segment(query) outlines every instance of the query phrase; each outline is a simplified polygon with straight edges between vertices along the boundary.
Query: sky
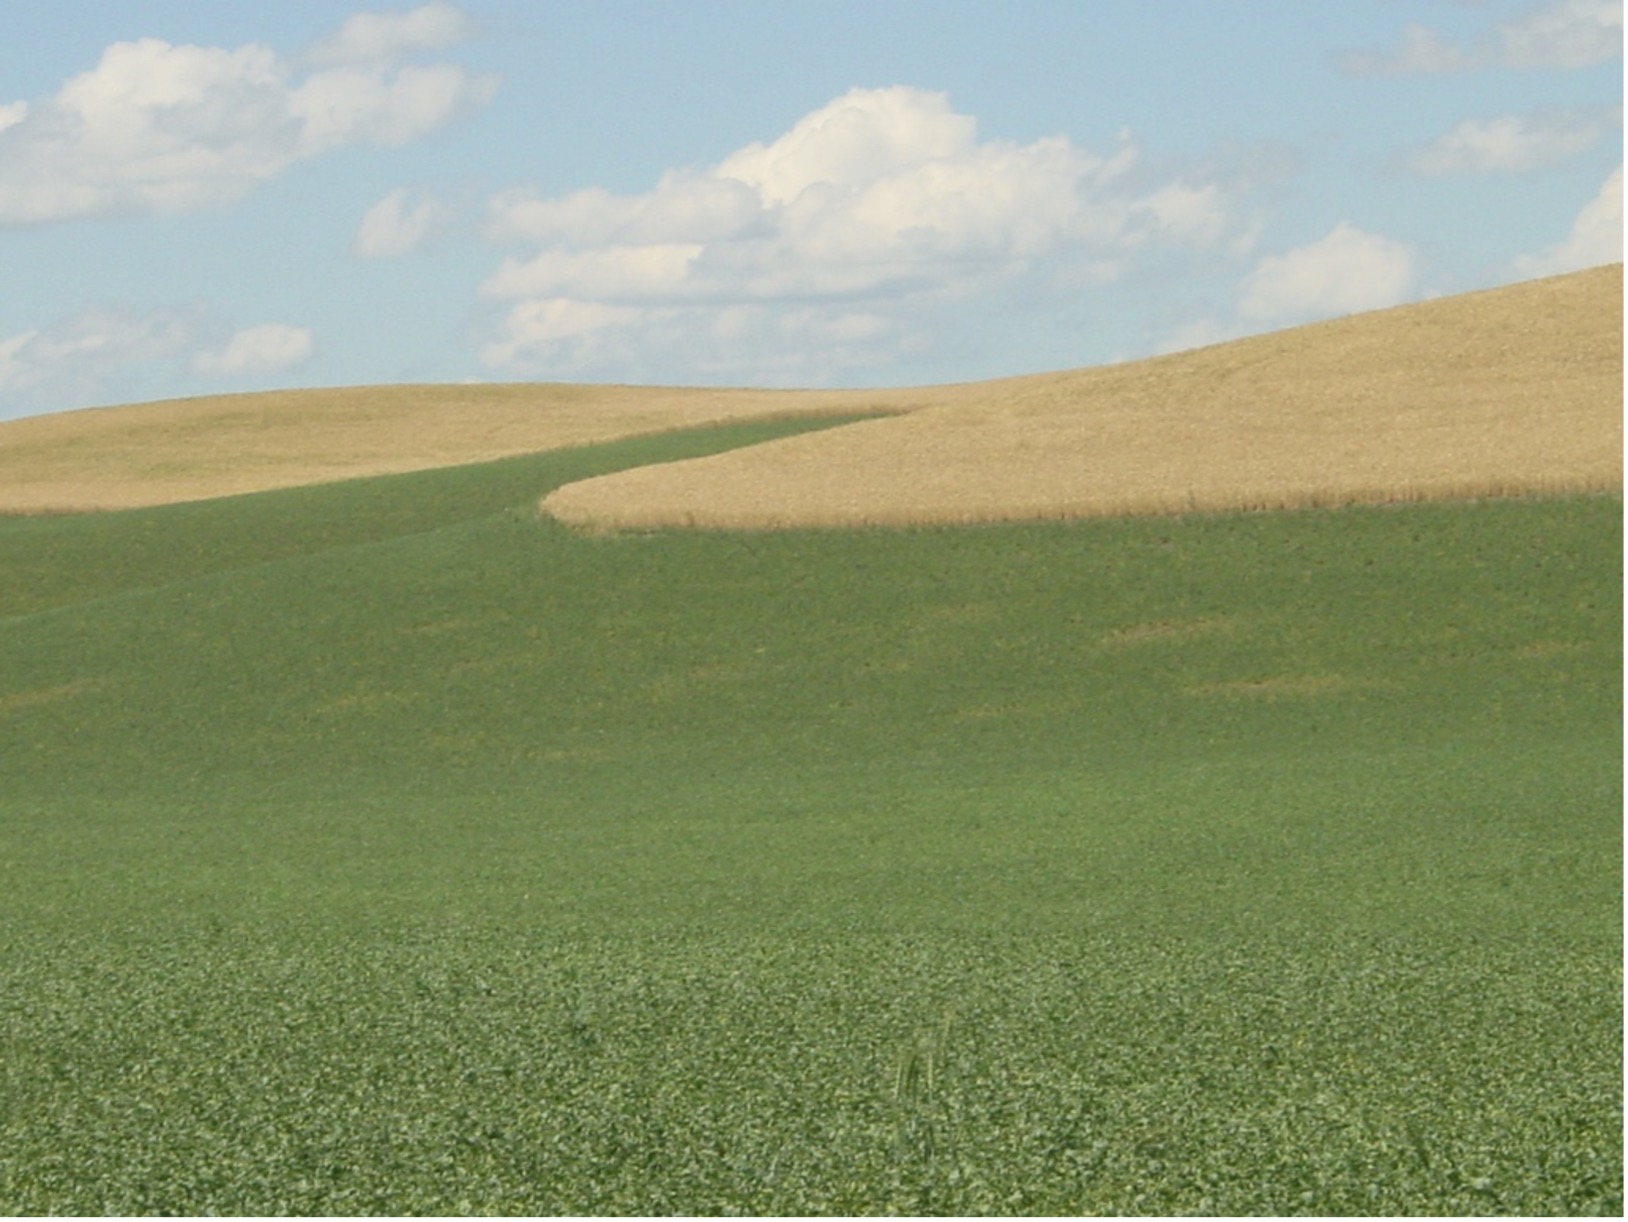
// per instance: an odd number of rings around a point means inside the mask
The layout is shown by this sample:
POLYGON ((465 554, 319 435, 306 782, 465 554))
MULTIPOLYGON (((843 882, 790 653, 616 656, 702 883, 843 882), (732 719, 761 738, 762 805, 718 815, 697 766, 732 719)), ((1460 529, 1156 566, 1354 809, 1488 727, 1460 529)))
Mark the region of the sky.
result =
POLYGON ((1317 320, 1622 260, 1622 0, 438 0, 396 7, 334 0, 5 0, 6 37, 0 40, 0 419, 96 405, 299 386, 490 381, 849 387, 957 382, 1129 360, 1317 320))

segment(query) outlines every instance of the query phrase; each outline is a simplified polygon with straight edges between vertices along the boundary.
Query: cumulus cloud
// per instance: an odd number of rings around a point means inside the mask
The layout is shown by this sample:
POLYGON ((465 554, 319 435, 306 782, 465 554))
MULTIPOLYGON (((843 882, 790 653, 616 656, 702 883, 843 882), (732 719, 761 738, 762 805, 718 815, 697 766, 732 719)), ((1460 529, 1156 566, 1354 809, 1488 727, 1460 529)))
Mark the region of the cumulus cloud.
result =
POLYGON ((1255 323, 1299 322, 1387 307, 1407 301, 1416 286, 1415 254, 1406 244, 1361 230, 1343 221, 1323 238, 1280 255, 1265 257, 1243 280, 1238 310, 1240 317, 1255 323))
POLYGON ((1549 0, 1499 23, 1487 36, 1468 46, 1450 41, 1428 26, 1412 22, 1404 28, 1399 48, 1386 52, 1352 52, 1340 57, 1340 66, 1351 74, 1384 76, 1457 73, 1495 68, 1573 70, 1608 62, 1621 56, 1623 41, 1623 12, 1621 0, 1549 0))
POLYGON ((953 111, 946 95, 904 87, 881 89, 856 89, 798 121, 791 130, 769 144, 753 143, 726 158, 718 167, 717 176, 750 185, 765 205, 787 205, 811 187, 861 188, 891 177, 902 167, 952 161, 965 156, 976 144, 976 120, 953 111))
POLYGON ((1578 213, 1566 238, 1551 248, 1515 260, 1515 269, 1521 276, 1534 277, 1558 274, 1623 261, 1623 169, 1619 166, 1607 179, 1597 194, 1578 213))
POLYGON ((285 371, 299 365, 309 358, 314 348, 314 334, 307 328, 282 324, 264 324, 237 331, 224 346, 199 352, 190 361, 191 370, 196 374, 237 376, 266 374, 285 371))
POLYGON ((1587 151, 1609 132, 1621 126, 1621 107, 1538 112, 1534 114, 1465 119, 1436 139, 1416 150, 1407 161, 1413 172, 1432 176, 1495 173, 1519 173, 1550 166, 1587 151))
POLYGON ((405 187, 391 192, 365 213, 353 244, 353 252, 362 258, 381 259, 402 257, 418 249, 443 226, 451 214, 447 207, 432 198, 416 196, 405 187))
POLYGON ((1168 332, 1156 348, 1159 353, 1172 353, 1221 343, 1263 331, 1401 304, 1416 297, 1418 275, 1416 254, 1409 245, 1360 229, 1343 220, 1321 239, 1279 254, 1262 257, 1241 280, 1232 310, 1202 314, 1168 332))
POLYGON ((613 333, 639 331, 648 348, 668 343, 726 364, 731 343, 758 353, 803 342, 863 362, 867 345, 902 343, 914 331, 901 313, 971 296, 1020 279, 1040 286, 1113 276, 1119 263, 1156 244, 1212 247, 1233 237, 1238 202, 1215 180, 1152 177, 1128 135, 1100 154, 1058 135, 1026 143, 980 139, 975 118, 956 112, 945 94, 898 86, 852 90, 801 119, 777 139, 741 147, 712 166, 669 171, 647 194, 621 196, 595 187, 558 198, 519 188, 492 197, 486 230, 492 241, 515 248, 480 286, 488 299, 516 302, 486 353, 488 365, 581 369, 574 358, 614 352, 613 333))
POLYGON ((669 173, 649 195, 619 198, 596 188, 552 201, 521 191, 495 198, 489 233, 546 248, 534 257, 509 257, 482 288, 489 297, 548 295, 601 299, 744 301, 789 297, 865 294, 939 274, 947 264, 998 264, 1034 257, 1077 238, 1113 239, 1131 224, 1131 199, 1114 196, 1110 187, 1134 157, 1100 157, 1057 137, 1025 146, 976 140, 975 121, 952 111, 944 95, 900 87, 853 91, 801 120, 779 140, 742 149, 710 170, 669 173))
POLYGON ((333 37, 350 53, 329 52, 331 66, 308 70, 258 43, 232 49, 173 44, 152 38, 109 45, 95 67, 70 79, 49 99, 0 105, 0 225, 53 222, 107 213, 184 211, 233 200, 306 158, 353 144, 399 145, 420 137, 489 102, 498 81, 451 63, 403 64, 392 58, 407 50, 434 45, 429 32, 447 22, 450 5, 437 3, 398 17, 381 18, 383 33, 352 29, 357 17, 333 37))

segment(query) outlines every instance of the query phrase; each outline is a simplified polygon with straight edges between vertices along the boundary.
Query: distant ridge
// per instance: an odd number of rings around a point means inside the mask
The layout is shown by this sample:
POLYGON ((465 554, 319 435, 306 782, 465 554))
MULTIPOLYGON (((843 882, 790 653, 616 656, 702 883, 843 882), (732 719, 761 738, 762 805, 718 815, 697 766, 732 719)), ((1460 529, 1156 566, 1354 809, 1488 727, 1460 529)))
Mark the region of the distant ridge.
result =
POLYGON ((367 476, 446 467, 678 429, 771 416, 838 414, 871 408, 874 396, 861 392, 821 392, 573 385, 540 383, 373 386, 213 396, 59 413, 0 423, 0 513, 52 513, 150 506, 367 476))
POLYGON ((545 499, 546 512, 587 527, 859 525, 992 520, 1614 489, 1622 485, 1622 268, 1621 264, 1337 320, 1133 363, 956 385, 887 390, 814 391, 539 384, 417 385, 321 389, 203 397, 0 421, 0 514, 127 508, 439 467, 743 419, 871 411, 888 417, 700 459, 619 473, 564 487, 545 499))
POLYGON ((546 511, 569 523, 591 528, 851 526, 1073 517, 1620 490, 1622 483, 1623 304, 1621 263, 1565 275, 1338 319, 1134 363, 949 388, 927 409, 693 460, 620 472, 559 488, 542 502, 546 511))

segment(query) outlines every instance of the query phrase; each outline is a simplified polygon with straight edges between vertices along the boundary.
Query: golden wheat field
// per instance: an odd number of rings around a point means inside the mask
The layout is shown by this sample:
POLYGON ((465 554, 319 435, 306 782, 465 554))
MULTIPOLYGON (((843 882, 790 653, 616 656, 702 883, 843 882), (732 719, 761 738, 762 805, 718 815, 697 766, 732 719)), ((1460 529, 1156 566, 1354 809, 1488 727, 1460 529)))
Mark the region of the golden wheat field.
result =
POLYGON ((1340 319, 1132 363, 958 385, 884 390, 810 391, 536 384, 384 386, 217 396, 60 413, 0 423, 0 512, 29 513, 126 508, 452 465, 747 418, 875 411, 880 418, 698 459, 621 472, 559 488, 542 505, 554 517, 588 528, 827 526, 981 521, 1620 489, 1622 481, 1622 266, 1617 265, 1340 319))
MULTIPOLYGON (((376 386, 213 396, 60 413, 0 423, 0 513, 44 513, 149 506, 365 476, 436 468, 717 423, 764 417, 851 412, 876 406, 870 393, 571 385, 546 383, 376 386)), ((890 392, 907 407, 915 404, 922 392, 890 392)))
POLYGON ((1134 363, 939 389, 934 404, 918 411, 687 461, 626 471, 566 486, 545 499, 544 509, 569 523, 597 528, 853 526, 1287 507, 1619 489, 1622 484, 1623 305, 1621 264, 1339 319, 1134 363))

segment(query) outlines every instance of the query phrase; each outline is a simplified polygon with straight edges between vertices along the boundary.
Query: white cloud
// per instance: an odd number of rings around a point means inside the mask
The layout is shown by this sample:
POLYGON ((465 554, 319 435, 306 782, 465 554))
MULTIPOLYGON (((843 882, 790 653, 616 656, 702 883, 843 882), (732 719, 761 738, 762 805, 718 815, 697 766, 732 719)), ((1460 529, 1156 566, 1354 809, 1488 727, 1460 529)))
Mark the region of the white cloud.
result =
POLYGON ((1153 193, 1142 205, 1154 215, 1167 233, 1173 236, 1206 245, 1215 244, 1233 225, 1220 189, 1215 183, 1197 187, 1185 182, 1175 182, 1153 193))
POLYGON ((194 343, 202 320, 198 311, 162 308, 142 312, 116 306, 94 306, 52 323, 0 339, 0 416, 84 406, 122 396, 116 389, 131 385, 131 372, 179 360, 194 343))
POLYGON ((637 301, 706 296, 706 286, 691 280, 690 271, 705 248, 697 243, 621 245, 586 251, 554 249, 525 261, 506 259, 482 287, 486 295, 494 297, 562 296, 595 301, 637 301))
POLYGON ((1346 72, 1358 75, 1389 75, 1440 74, 1467 70, 1470 66, 1468 55, 1428 27, 1417 23, 1409 23, 1403 28, 1400 48, 1390 53, 1352 52, 1340 57, 1340 64, 1346 72))
POLYGON ((447 207, 432 198, 416 197, 404 187, 391 192, 365 213, 353 244, 353 252, 362 258, 379 259, 402 257, 418 249, 443 226, 451 214, 447 207))
POLYGON ((1622 0, 1560 0, 1535 8, 1501 25, 1496 32, 1497 44, 1495 63, 1504 67, 1576 69, 1610 61, 1622 56, 1624 22, 1622 0))
POLYGON ((314 335, 309 329, 285 324, 264 324, 237 331, 223 347, 198 352, 189 363, 192 372, 202 375, 223 375, 232 376, 259 375, 285 371, 299 365, 309 358, 314 348, 314 335))
MULTIPOLYGON (((235 199, 303 159, 353 144, 398 145, 422 136, 489 101, 498 82, 453 64, 399 65, 382 58, 305 73, 268 47, 253 43, 234 49, 180 45, 150 38, 108 46, 95 67, 66 81, 56 94, 35 104, 19 102, 0 106, 0 225, 50 222, 108 213, 186 211, 235 199)), ((400 52, 411 40, 377 41, 380 51, 400 52)))
POLYGON ((947 96, 902 86, 882 89, 856 89, 799 120, 790 131, 767 146, 756 142, 727 157, 717 168, 718 177, 747 183, 767 206, 790 204, 811 187, 860 189, 896 172, 899 168, 955 159, 966 155, 976 144, 976 120, 952 111, 947 96))
POLYGON ((1041 291, 1117 273, 1120 262, 1156 245, 1211 248, 1241 228, 1235 198, 1216 177, 1158 181, 1141 168, 1128 132, 1108 153, 1096 153, 1058 135, 1028 143, 980 139, 975 118, 956 112, 944 94, 900 86, 852 90, 801 119, 776 140, 750 144, 710 166, 669 171, 648 194, 623 196, 595 187, 557 198, 518 188, 492 197, 486 231, 490 240, 521 249, 505 257, 480 288, 484 297, 518 303, 485 353, 489 365, 584 371, 579 359, 673 347, 717 368, 728 367, 732 343, 742 368, 787 370, 789 349, 802 344, 864 364, 879 345, 897 345, 922 332, 904 317, 1020 280, 1041 291), (565 335, 558 326, 565 317, 593 318, 589 332, 565 335), (611 343, 612 331, 626 332, 625 349, 611 343), (607 308, 570 315, 564 305, 607 308))
POLYGON ((1414 251, 1406 244, 1361 230, 1343 220, 1323 238, 1277 255, 1262 257, 1240 283, 1233 311, 1205 312, 1168 331, 1155 348, 1162 354, 1209 346, 1268 330, 1401 304, 1416 296, 1417 265, 1414 251))
POLYGON ((202 307, 158 307, 142 310, 116 305, 95 305, 45 325, 0 338, 0 417, 150 397, 149 386, 169 387, 175 374, 183 370, 209 379, 250 377, 279 372, 302 362, 313 351, 313 336, 304 328, 273 324, 247 328, 231 334, 221 320, 202 307))
POLYGON ((1551 275, 1623 261, 1623 169, 1619 166, 1607 179, 1595 197, 1580 210, 1566 238, 1555 246, 1533 255, 1518 258, 1515 262, 1516 273, 1528 277, 1551 275))
POLYGON ((366 143, 399 147, 487 104, 497 91, 496 77, 471 75, 458 64, 421 65, 406 65, 389 72, 373 67, 338 68, 313 75, 288 96, 289 108, 300 126, 299 156, 310 156, 349 144, 366 143))
POLYGON ((1409 168, 1420 174, 1441 175, 1524 172, 1556 164, 1591 149, 1603 136, 1621 125, 1621 107, 1609 109, 1546 111, 1533 114, 1466 119, 1435 140, 1415 151, 1408 161, 1409 168))
POLYGON ((1361 75, 1445 74, 1495 68, 1572 70, 1604 63, 1621 56, 1623 41, 1623 10, 1621 0, 1549 0, 1498 24, 1487 36, 1470 46, 1455 44, 1427 26, 1411 22, 1404 28, 1400 47, 1388 53, 1354 52, 1341 57, 1340 64, 1348 72, 1361 75))
POLYGON ((30 329, 0 342, 0 389, 14 391, 39 387, 71 370, 76 379, 89 379, 124 364, 164 359, 176 355, 186 348, 195 327, 195 319, 182 311, 164 309, 141 313, 117 307, 94 306, 43 328, 30 329))
POLYGON ((1245 320, 1285 324, 1388 307, 1408 300, 1417 279, 1413 250, 1400 242, 1361 230, 1343 221, 1322 239, 1279 255, 1264 258, 1243 281, 1238 313, 1245 320))
POLYGON ((664 312, 640 308, 558 298, 524 300, 510 308, 498 337, 485 345, 481 354, 484 365, 498 370, 538 362, 558 363, 573 369, 591 368, 598 364, 624 363, 636 354, 629 348, 629 338, 635 330, 663 320, 664 312))
POLYGON ((668 381, 674 368, 684 369, 687 378, 711 384, 739 380, 744 372, 753 384, 817 386, 855 369, 885 366, 899 355, 926 347, 927 337, 894 317, 837 303, 746 303, 723 306, 631 306, 558 299, 530 299, 514 304, 481 357, 493 369, 544 368, 554 373, 613 372, 619 381, 668 381))
POLYGON ((404 13, 360 13, 348 18, 339 30, 315 43, 306 54, 308 61, 315 64, 349 64, 386 62, 417 51, 441 48, 469 40, 477 33, 474 20, 456 6, 443 0, 434 1, 404 13))

